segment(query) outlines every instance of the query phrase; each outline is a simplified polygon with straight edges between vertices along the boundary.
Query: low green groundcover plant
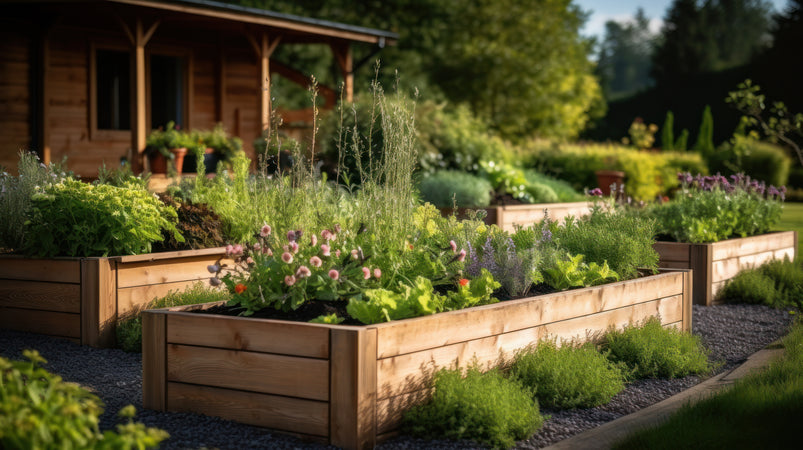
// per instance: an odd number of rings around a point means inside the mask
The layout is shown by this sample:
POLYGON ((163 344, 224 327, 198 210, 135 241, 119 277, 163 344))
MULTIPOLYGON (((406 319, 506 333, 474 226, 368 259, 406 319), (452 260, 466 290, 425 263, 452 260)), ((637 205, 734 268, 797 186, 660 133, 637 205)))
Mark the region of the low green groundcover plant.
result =
POLYGON ((658 233, 680 242, 695 243, 715 242, 734 237, 746 237, 768 232, 780 219, 786 187, 777 188, 758 181, 742 174, 731 175, 730 179, 720 176, 693 176, 688 173, 681 173, 677 176, 682 182, 682 187, 677 193, 673 201, 654 206, 649 212, 658 220, 658 233))
POLYGON ((803 308, 803 267, 799 261, 792 262, 787 259, 782 261, 778 260, 769 262, 757 268, 743 271, 727 282, 723 288, 717 294, 717 298, 732 303, 742 303, 761 304, 777 308, 794 307, 803 308))
POLYGON ((420 183, 421 196, 423 200, 429 202, 438 207, 447 208, 455 206, 459 207, 482 208, 487 207, 491 201, 491 192, 493 188, 486 179, 469 173, 449 170, 442 170, 423 177, 420 183))
MULTIPOLYGON (((214 302, 229 300, 231 296, 227 291, 209 288, 205 283, 199 282, 183 291, 172 291, 165 296, 152 301, 143 309, 153 309, 214 302)), ((141 314, 138 312, 119 321, 116 328, 116 334, 117 346, 127 352, 141 352, 142 340, 142 323, 141 314)))
POLYGON ((589 343, 581 346, 567 345, 557 347, 554 341, 545 341, 517 355, 512 364, 510 371, 511 377, 520 381, 532 390, 541 407, 550 408, 564 408, 591 407, 607 403, 615 395, 624 389, 625 374, 620 366, 613 363, 589 343))
POLYGON ((132 420, 137 410, 130 405, 120 409, 120 416, 128 418, 128 423, 117 425, 117 431, 100 432, 98 416, 103 412, 103 403, 96 395, 75 384, 62 381, 61 377, 50 373, 40 366, 47 362, 35 350, 26 350, 23 354, 29 361, 11 361, 0 357, 0 448, 17 449, 70 448, 90 449, 157 448, 160 442, 169 437, 165 431, 155 428, 149 428, 132 420))
POLYGON ((434 375, 434 388, 431 401, 422 405, 415 406, 405 413, 405 429, 411 434, 428 438, 468 439, 497 448, 511 448, 516 441, 530 437, 544 423, 537 402, 533 401, 531 391, 517 381, 504 377, 500 371, 496 369, 483 373, 477 367, 471 367, 465 373, 461 370, 441 370, 434 375))
POLYGON ((799 438, 794 430, 798 429, 803 412, 803 324, 799 320, 789 334, 783 339, 784 355, 765 370, 754 373, 736 382, 734 386, 724 392, 696 403, 685 406, 663 425, 634 434, 614 447, 618 449, 739 448, 796 448, 800 445, 799 438))
POLYGON ((163 229, 172 233, 177 241, 184 241, 176 228, 177 216, 175 210, 165 205, 161 201, 139 185, 133 182, 123 187, 104 185, 91 185, 72 179, 66 179, 60 182, 42 187, 31 198, 32 203, 26 225, 25 253, 30 255, 43 257, 62 256, 99 256, 149 253, 153 242, 162 240, 163 229))
POLYGON ((626 364, 636 378, 672 378, 681 377, 691 374, 704 374, 710 371, 707 352, 698 336, 683 332, 674 328, 664 328, 658 318, 650 318, 642 326, 629 326, 621 330, 610 330, 605 334, 603 347, 612 361, 626 364))

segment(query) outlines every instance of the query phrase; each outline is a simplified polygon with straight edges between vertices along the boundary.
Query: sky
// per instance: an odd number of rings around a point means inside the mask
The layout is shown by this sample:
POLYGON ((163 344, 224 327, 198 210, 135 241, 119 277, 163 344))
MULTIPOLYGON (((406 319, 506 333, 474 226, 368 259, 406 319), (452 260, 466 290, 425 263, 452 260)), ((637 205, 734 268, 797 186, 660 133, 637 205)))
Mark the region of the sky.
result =
MULTIPOLYGON (((604 36, 605 22, 610 20, 623 21, 632 18, 639 6, 643 8, 647 17, 651 19, 650 27, 655 33, 660 30, 663 18, 672 2, 671 0, 573 0, 578 5, 585 11, 591 11, 589 19, 581 33, 587 36, 597 36, 600 42, 604 36)), ((777 12, 786 5, 786 0, 770 0, 777 12)))

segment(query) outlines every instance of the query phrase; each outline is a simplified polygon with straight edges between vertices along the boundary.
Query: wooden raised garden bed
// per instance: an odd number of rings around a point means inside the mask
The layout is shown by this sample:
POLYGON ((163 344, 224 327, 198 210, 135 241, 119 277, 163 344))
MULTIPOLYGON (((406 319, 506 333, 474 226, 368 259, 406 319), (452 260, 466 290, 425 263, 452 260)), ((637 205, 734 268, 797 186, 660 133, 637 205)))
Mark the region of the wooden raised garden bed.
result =
POLYGON ((691 272, 687 270, 668 270, 656 275, 617 283, 544 295, 416 318, 366 326, 345 326, 193 313, 214 304, 148 310, 143 313, 143 403, 146 408, 200 413, 273 429, 344 448, 369 448, 398 432, 404 410, 428 397, 425 382, 436 368, 469 364, 473 357, 484 366, 546 337, 587 340, 611 326, 618 327, 659 315, 665 325, 691 330, 691 272))
MULTIPOLYGON (((569 215, 576 217, 584 216, 590 213, 593 202, 579 202, 536 204, 525 204, 501 206, 480 209, 486 211, 485 223, 489 225, 494 224, 506 231, 515 232, 515 225, 520 225, 525 227, 539 223, 544 219, 545 210, 552 221, 560 221, 569 215)), ((458 218, 465 218, 467 211, 471 208, 458 208, 457 212, 458 218)), ((441 213, 446 216, 452 214, 453 208, 440 208, 441 213)))
POLYGON ((34 259, 13 255, 0 255, 0 328, 39 333, 71 339, 84 345, 99 347, 114 347, 117 318, 130 313, 172 290, 181 290, 194 282, 210 277, 206 267, 225 254, 225 247, 206 249, 112 257, 34 259))
POLYGON ((653 247, 659 254, 659 266, 663 268, 675 268, 692 269, 694 273, 694 281, 693 292, 694 304, 707 305, 714 305, 716 295, 726 282, 743 270, 755 267, 774 259, 782 260, 786 257, 793 261, 796 255, 797 231, 784 231, 743 238, 731 239, 714 243, 694 244, 658 241, 653 247))

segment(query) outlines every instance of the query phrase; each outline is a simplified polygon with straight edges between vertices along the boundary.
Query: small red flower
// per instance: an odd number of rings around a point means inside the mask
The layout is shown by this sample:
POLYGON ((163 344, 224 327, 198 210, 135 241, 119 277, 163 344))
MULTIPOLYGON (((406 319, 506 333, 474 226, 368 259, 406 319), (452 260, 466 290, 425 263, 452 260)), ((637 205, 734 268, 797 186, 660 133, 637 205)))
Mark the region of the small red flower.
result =
POLYGON ((244 292, 247 288, 247 286, 243 284, 240 283, 240 284, 235 285, 235 292, 238 294, 240 294, 244 292))
POLYGON ((469 280, 464 278, 461 278, 459 281, 460 286, 467 286, 469 284, 469 280))

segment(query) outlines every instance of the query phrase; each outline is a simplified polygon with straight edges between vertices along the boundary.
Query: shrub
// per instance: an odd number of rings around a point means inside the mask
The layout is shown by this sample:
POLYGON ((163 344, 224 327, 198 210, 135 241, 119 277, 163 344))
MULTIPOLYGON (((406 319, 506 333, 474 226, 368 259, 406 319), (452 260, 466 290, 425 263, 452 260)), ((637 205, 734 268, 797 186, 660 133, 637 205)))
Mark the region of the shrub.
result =
POLYGON ((525 169, 524 174, 528 183, 531 185, 540 185, 549 187, 555 194, 557 198, 553 201, 562 202, 577 202, 585 200, 585 196, 582 194, 577 192, 568 182, 537 172, 533 170, 525 169))
POLYGON ((76 384, 63 382, 61 377, 50 373, 40 366, 46 362, 35 350, 26 350, 23 354, 29 361, 11 361, 0 357, 0 447, 11 449, 70 448, 156 448, 161 441, 169 437, 167 433, 157 428, 147 428, 141 423, 134 423, 131 419, 136 412, 132 405, 122 408, 119 415, 130 418, 128 423, 117 425, 117 431, 99 432, 99 416, 103 411, 103 403, 97 396, 76 384))
POLYGON ((780 186, 786 185, 789 179, 793 161, 782 148, 776 145, 749 138, 740 138, 734 137, 734 143, 726 142, 707 159, 710 173, 718 172, 726 176, 739 172, 745 172, 754 179, 762 180, 771 185, 780 186))
POLYGON ((664 328, 657 318, 651 318, 640 326, 629 326, 621 330, 609 330, 605 335, 603 348, 609 352, 609 356, 613 361, 626 364, 637 378, 669 378, 682 377, 689 374, 706 373, 710 370, 707 358, 707 351, 703 346, 699 337, 673 328, 664 328))
POLYGON ((599 205, 592 209, 591 214, 581 219, 567 218, 564 225, 553 224, 552 233, 555 244, 573 255, 583 255, 589 264, 593 262, 600 266, 606 264, 623 279, 636 278, 639 269, 657 270, 658 255, 652 247, 656 228, 654 220, 625 213, 618 210, 605 210, 599 205))
POLYGON ((404 416, 406 430, 412 434, 429 438, 468 439, 498 448, 511 448, 517 440, 528 438, 543 424, 543 418, 540 414, 537 403, 532 400, 532 393, 518 382, 506 378, 496 369, 482 374, 477 367, 468 368, 464 378, 462 370, 441 370, 435 374, 432 398, 428 403, 412 407, 404 416))
POLYGON ((666 151, 670 151, 675 149, 674 137, 673 125, 674 127, 674 117, 672 111, 667 111, 664 123, 661 129, 661 146, 662 150, 666 151))
POLYGON ((771 261, 757 268, 743 271, 727 282, 723 288, 717 294, 717 298, 734 303, 749 303, 762 304, 778 308, 791 306, 799 308, 803 306, 803 267, 800 262, 792 262, 787 259, 771 261))
POLYGON ((706 105, 702 115, 701 124, 698 133, 697 139, 693 147, 693 149, 704 155, 708 155, 714 152, 713 133, 713 115, 712 117, 710 106, 706 105))
POLYGON ((19 153, 18 171, 20 176, 14 176, 0 169, 0 249, 13 250, 22 250, 25 240, 25 224, 32 203, 31 199, 36 190, 52 183, 56 183, 70 176, 60 165, 52 164, 44 165, 34 153, 24 152, 19 153))
POLYGON ((683 182, 683 189, 678 191, 674 201, 656 205, 648 211, 658 222, 658 232, 681 242, 693 243, 716 242, 733 236, 746 237, 767 232, 777 223, 781 216, 784 187, 779 190, 771 185, 768 189, 764 183, 753 180, 740 174, 731 176, 731 181, 722 176, 701 176, 693 177, 689 173, 677 175, 683 182))
MULTIPOLYGON (((230 300, 231 295, 224 290, 211 289, 204 282, 199 282, 183 291, 170 291, 166 296, 152 300, 143 309, 153 309, 230 300)), ((142 328, 142 321, 140 311, 119 320, 116 329, 116 338, 117 346, 127 352, 141 352, 142 328)))
POLYGON ((26 224, 26 240, 24 250, 30 255, 46 257, 59 256, 99 256, 149 253, 153 242, 162 240, 162 230, 168 231, 179 241, 183 240, 176 228, 177 216, 175 210, 165 205, 146 190, 135 184, 127 184, 125 188, 106 185, 89 185, 76 180, 67 179, 61 182, 43 188, 32 197, 32 205, 26 224))
POLYGON ((492 187, 490 183, 485 179, 468 173, 449 170, 443 170, 424 176, 420 183, 422 200, 429 202, 438 207, 451 207, 455 204, 459 207, 485 208, 490 204, 492 187))
POLYGON ((592 407, 609 402, 612 397, 624 389, 624 375, 621 368, 613 363, 591 345, 576 346, 566 345, 558 348, 554 342, 546 341, 517 355, 511 367, 511 376, 519 380, 532 390, 541 407, 560 408, 592 407))

